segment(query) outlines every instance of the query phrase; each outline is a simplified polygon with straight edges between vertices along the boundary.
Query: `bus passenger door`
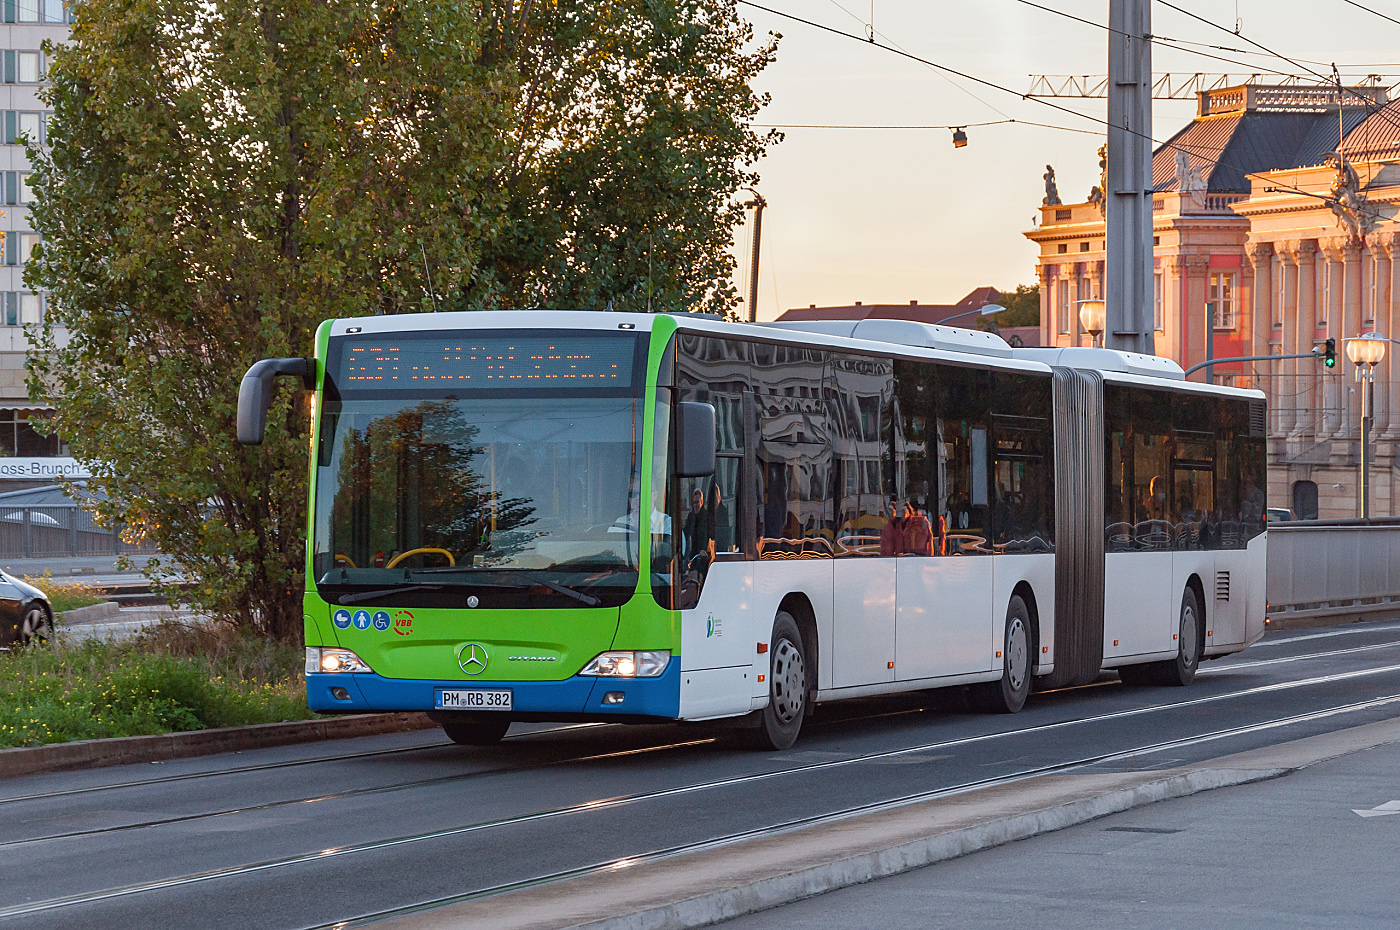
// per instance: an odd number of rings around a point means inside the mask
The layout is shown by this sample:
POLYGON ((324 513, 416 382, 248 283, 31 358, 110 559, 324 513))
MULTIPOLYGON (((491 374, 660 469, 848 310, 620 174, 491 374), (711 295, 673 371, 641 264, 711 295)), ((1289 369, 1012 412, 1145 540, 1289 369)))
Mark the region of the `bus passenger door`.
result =
POLYGON ((895 681, 896 639, 896 560, 880 558, 837 558, 834 563, 834 600, 833 675, 835 688, 895 681))

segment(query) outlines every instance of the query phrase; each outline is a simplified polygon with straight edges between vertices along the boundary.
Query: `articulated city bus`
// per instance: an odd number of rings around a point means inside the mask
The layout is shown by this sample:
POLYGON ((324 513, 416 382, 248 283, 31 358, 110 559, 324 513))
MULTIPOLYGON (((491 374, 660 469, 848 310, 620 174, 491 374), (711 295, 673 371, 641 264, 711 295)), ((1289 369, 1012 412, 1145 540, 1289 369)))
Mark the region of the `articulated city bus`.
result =
POLYGON ((1262 393, 1186 382, 1178 366, 1160 358, 1095 349, 1013 350, 993 334, 900 321, 744 325, 696 316, 538 311, 422 314, 327 321, 318 331, 315 359, 265 359, 248 371, 239 398, 239 438, 260 443, 274 377, 297 375, 316 388, 305 608, 308 704, 319 712, 428 711, 457 743, 498 741, 513 720, 671 721, 730 720, 750 744, 786 748, 817 702, 899 691, 967 685, 986 710, 1018 712, 1032 688, 1086 683, 1111 668, 1128 684, 1189 684, 1201 660, 1240 650, 1264 634, 1265 511, 1264 404, 1262 393))

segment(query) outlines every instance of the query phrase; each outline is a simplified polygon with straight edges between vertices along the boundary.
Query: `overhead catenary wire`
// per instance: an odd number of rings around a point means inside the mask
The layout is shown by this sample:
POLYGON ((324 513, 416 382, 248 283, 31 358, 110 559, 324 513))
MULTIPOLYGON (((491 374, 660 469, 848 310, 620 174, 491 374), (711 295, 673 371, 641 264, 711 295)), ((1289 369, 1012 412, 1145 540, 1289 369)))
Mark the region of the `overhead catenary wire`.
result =
POLYGON ((843 124, 751 123, 751 128, 788 130, 801 129, 844 130, 949 130, 976 128, 1013 124, 1097 136, 1102 136, 1101 131, 1081 129, 1031 121, 1008 118, 1009 119, 974 123, 965 123, 942 125, 871 125, 843 124))
MULTIPOLYGON (((1086 114, 1039 97, 1034 97, 997 83, 921 57, 905 50, 851 33, 840 29, 761 4, 752 0, 735 0, 740 4, 831 34, 856 41, 886 51, 987 87, 1097 124, 1106 128, 1110 125, 1106 119, 1086 114)), ((1127 133, 1146 139, 1156 145, 1167 144, 1146 133, 1125 127, 1127 133)), ((1275 180, 1276 186, 1298 193, 1311 193, 1275 180)), ((1214 166, 1220 165, 1220 160, 1196 154, 1197 158, 1214 166)), ((1246 173, 1252 178, 1259 173, 1246 173)), ((1192 146, 1193 154, 1198 147, 1192 146)))
POLYGON ((1395 24, 1400 25, 1400 20, 1390 16, 1356 1, 1357 0, 1342 0, 1344 3, 1370 13, 1376 16, 1395 24))

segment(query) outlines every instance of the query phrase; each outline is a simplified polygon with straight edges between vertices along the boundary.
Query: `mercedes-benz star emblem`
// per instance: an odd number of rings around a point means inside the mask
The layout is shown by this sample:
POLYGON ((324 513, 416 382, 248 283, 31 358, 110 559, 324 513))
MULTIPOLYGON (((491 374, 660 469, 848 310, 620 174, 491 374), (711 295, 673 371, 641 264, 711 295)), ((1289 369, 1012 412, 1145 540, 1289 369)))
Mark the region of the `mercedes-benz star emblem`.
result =
POLYGON ((470 595, 466 601, 468 608, 476 608, 479 604, 479 598, 475 595, 470 595))
POLYGON ((479 675, 485 670, 489 661, 489 655, 485 647, 478 643, 466 643, 458 649, 458 664, 466 675, 479 675))

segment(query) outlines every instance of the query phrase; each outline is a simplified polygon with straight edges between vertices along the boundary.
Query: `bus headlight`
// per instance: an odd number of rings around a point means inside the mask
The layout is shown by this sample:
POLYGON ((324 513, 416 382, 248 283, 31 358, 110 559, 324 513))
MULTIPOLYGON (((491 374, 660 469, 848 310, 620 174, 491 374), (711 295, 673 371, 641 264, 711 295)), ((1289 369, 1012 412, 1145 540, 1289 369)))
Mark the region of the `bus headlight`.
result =
POLYGON ((613 651, 601 653, 587 664, 578 674, 582 676, 590 676, 620 678, 644 678, 657 677, 663 674, 670 660, 671 654, 667 649, 657 651, 613 651))
POLYGON ((325 647, 305 647, 305 674, 326 673, 367 673, 373 671, 367 663, 350 650, 325 647))

